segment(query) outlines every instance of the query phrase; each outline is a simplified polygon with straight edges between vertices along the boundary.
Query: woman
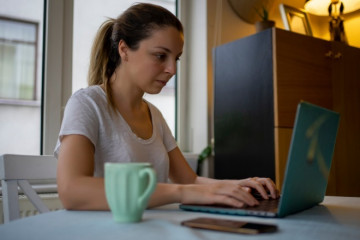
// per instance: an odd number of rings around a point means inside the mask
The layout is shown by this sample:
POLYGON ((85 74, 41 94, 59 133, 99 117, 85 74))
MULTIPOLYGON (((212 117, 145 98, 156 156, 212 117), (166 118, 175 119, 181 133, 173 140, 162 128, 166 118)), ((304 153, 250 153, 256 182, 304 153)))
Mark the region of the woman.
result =
POLYGON ((60 199, 66 209, 104 210, 109 208, 106 200, 104 186, 104 162, 151 162, 157 172, 158 184, 149 201, 148 208, 171 203, 225 204, 239 208, 245 204, 253 206, 259 203, 249 193, 251 188, 256 189, 264 198, 268 198, 268 191, 273 199, 278 196, 274 183, 268 178, 254 178, 242 180, 217 180, 197 176, 190 168, 179 149, 166 123, 158 109, 143 99, 144 93, 154 94, 159 93, 176 71, 176 63, 181 55, 184 42, 182 25, 174 15, 162 7, 150 4, 138 4, 132 6, 118 18, 106 21, 99 30, 93 45, 89 73, 89 87, 78 91, 70 98, 67 104, 55 154, 58 158, 58 188, 60 199), (166 183, 169 178, 173 183, 166 183))

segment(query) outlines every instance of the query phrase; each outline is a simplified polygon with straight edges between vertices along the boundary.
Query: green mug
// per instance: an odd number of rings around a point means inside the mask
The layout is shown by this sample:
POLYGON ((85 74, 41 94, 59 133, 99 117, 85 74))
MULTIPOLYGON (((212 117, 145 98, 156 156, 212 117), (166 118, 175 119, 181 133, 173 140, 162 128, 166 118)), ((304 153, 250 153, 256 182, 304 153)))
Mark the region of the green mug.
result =
POLYGON ((105 188, 106 198, 114 219, 117 222, 137 222, 141 221, 143 213, 148 203, 149 198, 156 186, 156 175, 150 163, 145 163, 135 162, 133 163, 105 163, 105 188))

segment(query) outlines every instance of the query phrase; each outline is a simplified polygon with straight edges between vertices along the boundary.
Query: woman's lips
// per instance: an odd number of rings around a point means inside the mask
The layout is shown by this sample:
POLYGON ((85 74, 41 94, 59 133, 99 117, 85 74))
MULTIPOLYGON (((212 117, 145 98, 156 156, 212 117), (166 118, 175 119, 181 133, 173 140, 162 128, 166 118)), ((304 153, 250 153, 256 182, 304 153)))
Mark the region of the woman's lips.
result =
POLYGON ((163 86, 165 86, 167 83, 167 81, 159 80, 156 81, 161 84, 163 86))

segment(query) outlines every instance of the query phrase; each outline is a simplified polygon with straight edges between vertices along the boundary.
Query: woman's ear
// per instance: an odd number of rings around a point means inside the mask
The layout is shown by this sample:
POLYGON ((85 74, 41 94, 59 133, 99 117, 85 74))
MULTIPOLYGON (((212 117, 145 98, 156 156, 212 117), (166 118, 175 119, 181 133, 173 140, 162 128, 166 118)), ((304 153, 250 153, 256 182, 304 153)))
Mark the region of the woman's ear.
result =
POLYGON ((118 46, 118 51, 120 56, 122 60, 127 61, 128 59, 127 53, 129 48, 128 47, 124 40, 120 40, 118 46))

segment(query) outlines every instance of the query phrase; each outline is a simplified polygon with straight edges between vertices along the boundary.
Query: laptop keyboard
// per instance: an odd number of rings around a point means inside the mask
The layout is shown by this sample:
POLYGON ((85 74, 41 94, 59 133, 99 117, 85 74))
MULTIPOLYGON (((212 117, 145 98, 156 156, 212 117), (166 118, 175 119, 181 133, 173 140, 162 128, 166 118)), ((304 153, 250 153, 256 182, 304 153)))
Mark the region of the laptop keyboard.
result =
MULTIPOLYGON (((263 199, 261 195, 257 193, 254 193, 253 195, 258 201, 259 203, 260 204, 253 207, 249 206, 242 207, 239 209, 244 209, 253 212, 267 212, 276 213, 277 211, 280 200, 280 198, 276 199, 272 199, 269 195, 269 199, 263 199)), ((210 205, 219 208, 236 209, 235 207, 231 207, 226 205, 218 204, 214 204, 216 205, 210 205)))
POLYGON ((277 211, 277 210, 279 203, 279 198, 277 199, 272 199, 270 196, 267 200, 262 198, 260 194, 253 194, 254 197, 259 201, 259 205, 252 207, 248 206, 244 208, 247 210, 262 211, 278 212, 277 211))
POLYGON ((255 198, 259 201, 259 205, 253 207, 247 206, 240 208, 231 207, 226 205, 219 204, 211 205, 180 205, 181 209, 193 211, 200 211, 204 212, 215 213, 235 215, 249 215, 263 217, 276 217, 279 203, 279 199, 272 199, 270 196, 268 200, 262 198, 261 195, 253 194, 255 198))

